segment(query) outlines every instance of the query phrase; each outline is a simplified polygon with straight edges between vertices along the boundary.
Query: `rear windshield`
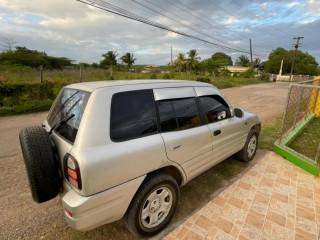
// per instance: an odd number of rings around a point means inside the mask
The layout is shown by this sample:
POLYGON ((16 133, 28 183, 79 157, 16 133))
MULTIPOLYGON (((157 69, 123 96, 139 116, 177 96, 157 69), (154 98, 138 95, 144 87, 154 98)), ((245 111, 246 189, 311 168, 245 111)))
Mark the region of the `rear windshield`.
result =
POLYGON ((68 121, 55 130, 57 133, 69 141, 74 143, 77 133, 82 117, 84 111, 90 94, 91 93, 79 90, 64 88, 59 94, 50 112, 47 120, 51 128, 57 125, 60 121, 62 121, 71 117, 68 121))

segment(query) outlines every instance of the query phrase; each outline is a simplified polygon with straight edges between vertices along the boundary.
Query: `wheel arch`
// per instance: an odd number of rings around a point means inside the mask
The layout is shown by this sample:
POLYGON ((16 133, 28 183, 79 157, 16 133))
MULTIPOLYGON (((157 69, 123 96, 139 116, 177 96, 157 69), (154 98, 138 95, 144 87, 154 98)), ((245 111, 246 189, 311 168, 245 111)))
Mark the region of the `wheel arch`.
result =
POLYGON ((148 173, 146 178, 148 178, 157 173, 163 173, 168 175, 175 179, 179 187, 180 187, 184 184, 185 180, 183 175, 181 171, 176 167, 171 165, 169 165, 156 170, 152 172, 148 173))

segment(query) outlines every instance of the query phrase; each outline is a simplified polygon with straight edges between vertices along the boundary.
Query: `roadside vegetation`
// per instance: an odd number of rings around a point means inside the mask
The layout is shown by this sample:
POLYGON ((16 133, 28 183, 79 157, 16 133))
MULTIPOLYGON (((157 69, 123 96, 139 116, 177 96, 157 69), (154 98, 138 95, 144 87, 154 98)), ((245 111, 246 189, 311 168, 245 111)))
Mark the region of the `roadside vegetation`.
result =
MULTIPOLYGON (((137 60, 133 53, 127 52, 121 55, 115 51, 108 51, 101 55, 101 61, 92 64, 82 63, 75 64, 68 57, 53 57, 44 52, 29 49, 25 47, 14 46, 15 41, 11 39, 3 39, 5 48, 0 54, 0 116, 49 110, 54 99, 62 87, 72 83, 92 81, 119 80, 144 79, 177 79, 191 80, 211 83, 220 89, 260 83, 269 81, 269 74, 263 71, 263 66, 271 73, 279 71, 281 57, 287 59, 291 52, 281 48, 271 51, 269 59, 264 65, 258 57, 251 62, 247 56, 243 55, 239 56, 234 63, 229 55, 222 52, 216 52, 209 58, 201 59, 197 50, 192 49, 185 53, 178 53, 173 61, 164 66, 151 65, 147 66, 135 64, 137 60), (234 64, 239 67, 245 67, 246 70, 239 73, 231 73, 228 67, 234 64), (41 88, 40 84, 44 84, 41 88)), ((297 69, 296 73, 314 75, 319 71, 318 64, 311 55, 298 51, 297 69)), ((283 69, 283 73, 289 72, 287 60, 283 69)))
MULTIPOLYGON (((151 65, 148 67, 139 65, 135 65, 136 59, 133 53, 127 52, 119 58, 119 54, 113 51, 109 51, 102 55, 102 60, 98 63, 88 64, 84 63, 78 64, 72 64, 71 60, 67 58, 57 58, 47 55, 46 53, 28 49, 25 47, 17 47, 14 51, 10 48, 7 52, 0 53, 0 116, 50 110, 50 106, 62 87, 72 83, 94 81, 117 80, 150 79, 181 79, 205 82, 213 84, 220 89, 264 82, 269 81, 269 77, 266 73, 258 75, 252 68, 241 74, 233 75, 223 66, 228 65, 232 65, 231 57, 223 53, 214 53, 211 58, 202 61, 195 49, 190 50, 187 54, 179 53, 174 63, 163 66, 157 66, 151 65)), ((241 58, 239 58, 239 65, 241 62, 241 58)))
POLYGON ((257 146, 261 149, 266 149, 272 151, 273 151, 273 147, 274 143, 278 138, 282 123, 282 118, 283 118, 282 114, 279 114, 279 115, 262 124, 262 128, 261 133, 259 139, 259 146, 257 146))

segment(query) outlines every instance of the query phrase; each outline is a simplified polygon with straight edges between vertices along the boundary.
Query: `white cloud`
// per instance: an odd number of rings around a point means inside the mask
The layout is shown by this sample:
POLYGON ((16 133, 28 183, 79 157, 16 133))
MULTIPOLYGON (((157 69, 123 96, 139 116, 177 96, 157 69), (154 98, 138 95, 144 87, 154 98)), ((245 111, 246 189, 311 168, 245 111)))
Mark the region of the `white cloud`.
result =
POLYGON ((261 8, 266 9, 268 9, 269 5, 267 2, 265 2, 261 4, 261 8))
MULTIPOLYGON (((170 59, 170 46, 173 46, 173 55, 176 56, 180 52, 186 53, 190 49, 198 49, 202 58, 209 57, 215 52, 223 50, 209 44, 205 45, 178 35, 108 13, 96 8, 82 4, 75 0, 35 0, 31 1, 23 0, 0 0, 0 36, 12 37, 17 41, 18 45, 47 52, 56 56, 65 56, 80 62, 96 62, 101 59, 101 55, 109 50, 116 50, 120 56, 126 52, 134 52, 137 56, 137 63, 167 64, 170 59)), ((262 1, 258 4, 256 0, 233 1, 180 0, 191 9, 193 14, 199 13, 196 17, 174 6, 178 3, 173 1, 163 6, 178 16, 162 12, 176 21, 173 21, 136 5, 130 0, 107 0, 113 4, 124 8, 174 29, 220 44, 215 38, 234 48, 248 50, 248 38, 253 39, 255 53, 268 53, 273 49, 282 46, 289 49, 291 45, 291 37, 301 33, 305 36, 302 50, 308 51, 312 55, 317 54, 317 58, 320 63, 320 53, 316 49, 318 38, 316 34, 320 26, 320 1, 310 1, 306 0, 296 1, 282 0, 262 1), (203 32, 215 39, 209 38, 194 31, 190 27, 203 32), (304 23, 303 30, 297 22, 304 23), (176 23, 181 21, 185 26, 176 23)), ((226 51, 227 54, 240 55, 232 51, 226 51)))

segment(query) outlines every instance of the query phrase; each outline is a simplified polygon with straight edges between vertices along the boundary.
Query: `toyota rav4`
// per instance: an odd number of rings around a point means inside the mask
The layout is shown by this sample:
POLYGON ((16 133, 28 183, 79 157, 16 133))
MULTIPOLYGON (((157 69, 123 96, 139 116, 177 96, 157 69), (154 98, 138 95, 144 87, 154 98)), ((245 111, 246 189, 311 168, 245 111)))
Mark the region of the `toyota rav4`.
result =
POLYGON ((19 136, 33 200, 39 203, 47 201, 60 194, 67 223, 75 229, 85 231, 123 218, 128 229, 137 236, 152 236, 159 232, 168 224, 176 209, 179 199, 179 188, 200 174, 227 158, 235 154, 241 161, 251 161, 255 155, 260 131, 260 122, 257 115, 233 108, 224 96, 211 84, 189 81, 161 80, 138 80, 134 81, 104 81, 72 84, 63 88, 57 97, 47 117, 42 126, 30 127, 22 129, 19 136))

